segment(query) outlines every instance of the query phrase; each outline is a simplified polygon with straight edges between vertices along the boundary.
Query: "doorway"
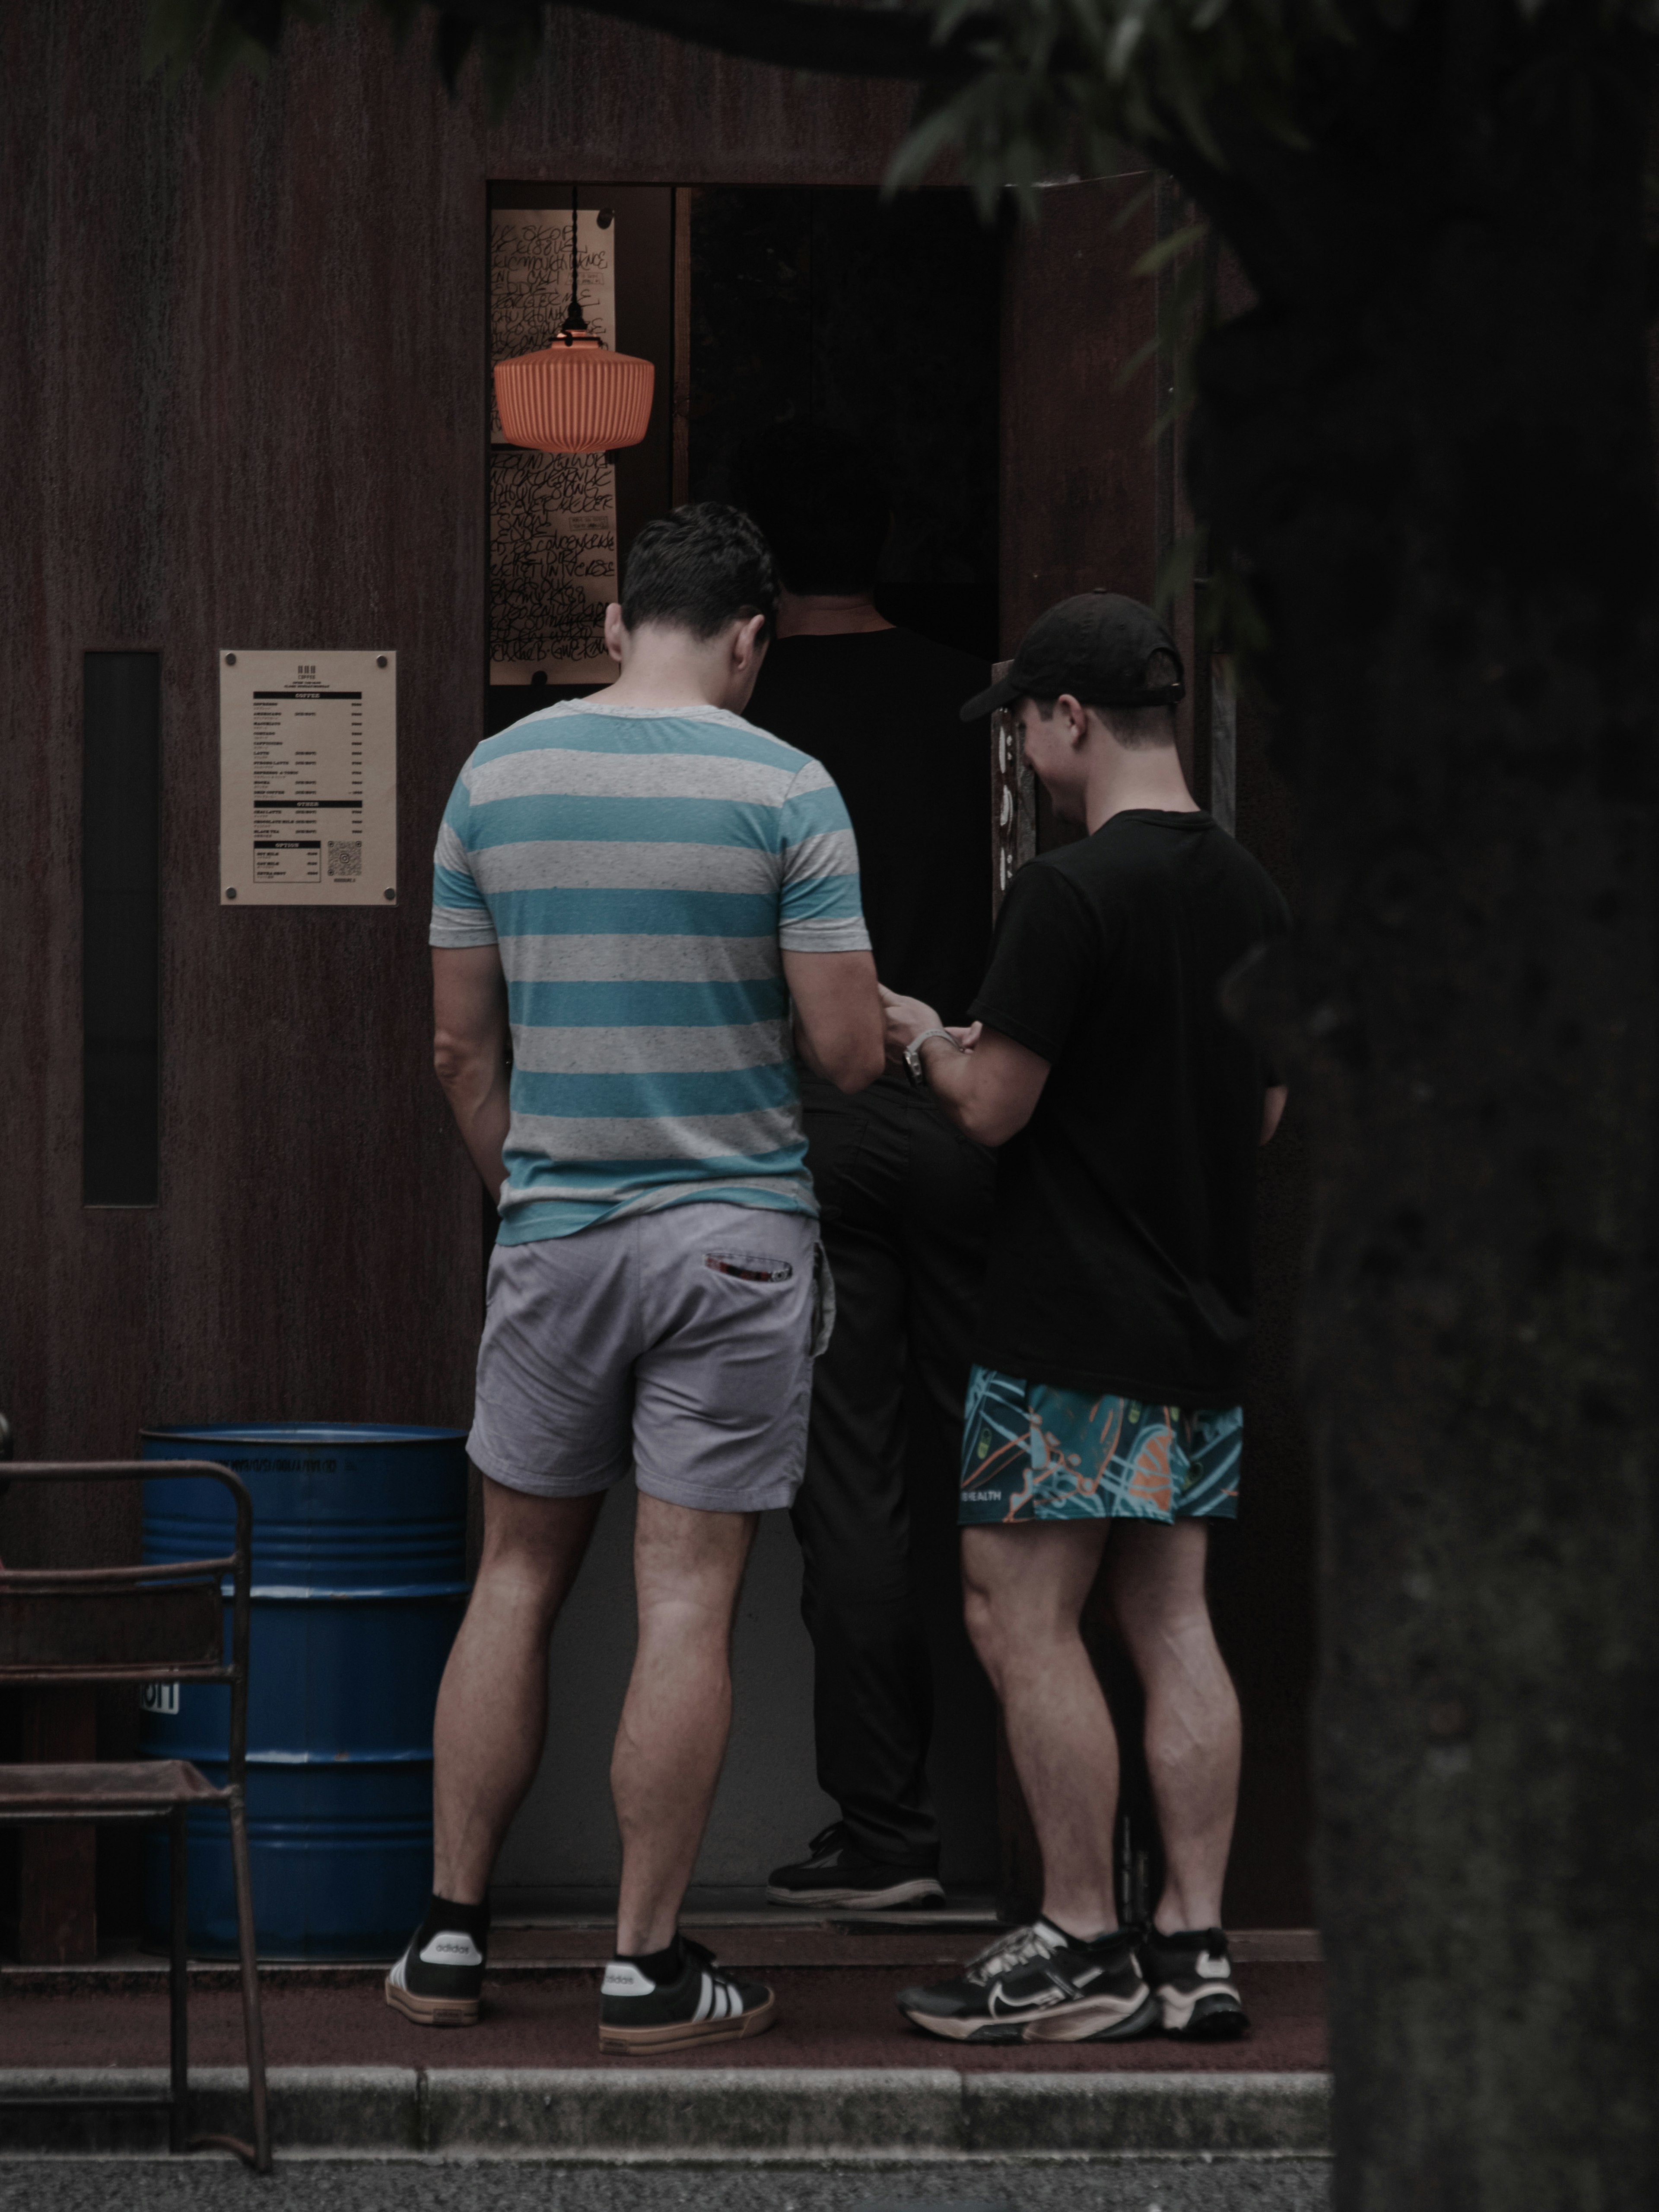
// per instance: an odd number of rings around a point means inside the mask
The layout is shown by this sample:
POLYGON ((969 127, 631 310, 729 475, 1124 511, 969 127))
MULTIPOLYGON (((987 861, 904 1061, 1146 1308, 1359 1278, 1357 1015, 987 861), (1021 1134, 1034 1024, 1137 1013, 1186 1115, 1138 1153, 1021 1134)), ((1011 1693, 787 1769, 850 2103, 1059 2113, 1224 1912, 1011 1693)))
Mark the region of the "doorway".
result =
MULTIPOLYGON (((890 487, 892 518, 876 597, 888 619, 990 659, 997 651, 1000 240, 957 191, 927 191, 891 205, 866 189, 576 186, 578 276, 615 315, 610 343, 653 362, 657 392, 647 439, 615 458, 614 480, 559 471, 492 444, 491 611, 485 673, 487 735, 555 699, 582 696, 609 675, 553 656, 580 649, 580 611, 568 597, 574 565, 610 557, 608 572, 585 580, 592 604, 611 596, 643 522, 688 498, 729 498, 735 448, 749 433, 786 421, 826 424, 856 435, 880 457, 890 487), (576 624, 538 634, 525 611, 561 589, 576 624), (580 497, 599 507, 579 516, 557 503, 580 497)), ((553 1638, 549 1740, 538 1780, 512 1830, 495 1874, 498 1917, 609 1911, 620 1863, 607 1785, 609 1755, 634 1650, 631 1485, 607 1500, 588 1559, 553 1638)), ((757 1904, 768 1872, 836 1815, 813 1775, 811 1650, 799 1620, 800 1558, 786 1515, 764 1515, 735 1624, 732 1742, 689 1903, 704 1912, 757 1904)), ((951 1894, 989 1902, 998 1869, 994 1718, 988 1688, 962 1630, 953 1501, 915 1496, 916 1604, 926 1621, 937 1691, 931 1778, 943 1835, 942 1875, 951 1894)), ((492 185, 491 229, 521 291, 545 246, 548 333, 534 335, 532 302, 514 301, 518 350, 550 339, 569 277, 569 185, 492 185)))

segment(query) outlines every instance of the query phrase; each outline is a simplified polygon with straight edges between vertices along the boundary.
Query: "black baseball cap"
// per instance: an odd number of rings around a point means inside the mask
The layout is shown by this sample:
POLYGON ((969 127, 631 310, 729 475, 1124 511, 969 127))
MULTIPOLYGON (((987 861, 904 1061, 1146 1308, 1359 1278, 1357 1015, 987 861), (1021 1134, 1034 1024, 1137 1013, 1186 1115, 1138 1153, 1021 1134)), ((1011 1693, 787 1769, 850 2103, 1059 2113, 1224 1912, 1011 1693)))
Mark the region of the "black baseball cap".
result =
POLYGON ((1047 702, 1069 693, 1086 706, 1134 708, 1174 706, 1185 695, 1182 663, 1171 635, 1150 608, 1123 595, 1100 589, 1066 599, 1041 615, 1027 631, 1006 675, 961 708, 961 720, 971 722, 1025 696, 1047 702), (1176 672, 1173 680, 1149 686, 1145 679, 1148 663, 1156 653, 1172 656, 1176 672))

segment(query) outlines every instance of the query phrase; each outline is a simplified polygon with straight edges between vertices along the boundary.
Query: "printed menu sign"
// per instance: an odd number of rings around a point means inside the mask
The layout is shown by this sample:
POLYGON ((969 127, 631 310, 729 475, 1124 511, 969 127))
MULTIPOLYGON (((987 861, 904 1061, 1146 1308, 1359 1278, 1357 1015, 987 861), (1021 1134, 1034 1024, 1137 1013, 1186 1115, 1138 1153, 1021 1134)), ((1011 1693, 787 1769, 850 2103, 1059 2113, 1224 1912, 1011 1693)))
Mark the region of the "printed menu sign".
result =
POLYGON ((396 655, 389 652, 221 651, 221 904, 391 904, 396 901, 396 655))

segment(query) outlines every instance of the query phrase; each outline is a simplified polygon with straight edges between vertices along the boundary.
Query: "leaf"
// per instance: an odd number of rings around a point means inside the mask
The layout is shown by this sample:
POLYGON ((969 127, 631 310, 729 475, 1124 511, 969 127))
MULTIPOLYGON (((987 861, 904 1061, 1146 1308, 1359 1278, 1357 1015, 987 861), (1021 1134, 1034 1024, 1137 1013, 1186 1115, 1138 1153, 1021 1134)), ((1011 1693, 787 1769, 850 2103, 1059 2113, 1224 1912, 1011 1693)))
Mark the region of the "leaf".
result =
POLYGON ((958 101, 951 100, 916 124, 900 143, 890 161, 884 182, 884 191, 890 196, 905 187, 920 185, 939 155, 962 141, 962 123, 958 101))
POLYGON ((1133 265, 1132 274, 1140 276, 1154 275, 1170 262, 1206 237, 1209 224, 1200 220, 1190 223, 1159 240, 1139 257, 1133 265))
POLYGON ((1110 228, 1115 232, 1122 229, 1151 201, 1156 198, 1158 185, 1155 179, 1133 196, 1112 219, 1110 228))
POLYGON ((1141 368, 1159 352, 1160 340, 1155 337, 1146 341, 1132 353, 1120 368, 1114 380, 1115 389, 1125 389, 1141 368))

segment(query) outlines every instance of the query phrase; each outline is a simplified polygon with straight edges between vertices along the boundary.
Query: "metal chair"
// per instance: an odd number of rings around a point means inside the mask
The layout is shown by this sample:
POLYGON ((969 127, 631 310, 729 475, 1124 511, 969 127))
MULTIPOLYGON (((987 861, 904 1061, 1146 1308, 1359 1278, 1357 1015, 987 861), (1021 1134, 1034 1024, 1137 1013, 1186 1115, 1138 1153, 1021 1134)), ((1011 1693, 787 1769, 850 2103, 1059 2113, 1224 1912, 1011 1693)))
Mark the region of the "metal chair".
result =
POLYGON ((168 2110, 170 2148, 175 2153, 208 2146, 230 2148, 264 2174, 271 2167, 245 1802, 252 1503, 242 1481, 227 1468, 204 1462, 8 1464, 7 1481, 137 1480, 159 1476, 216 1479, 233 1493, 236 1516, 235 1550, 227 1557, 173 1565, 81 1570, 0 1571, 0 1686, 57 1686, 112 1682, 228 1683, 230 1690, 227 1788, 217 1789, 188 1760, 159 1759, 70 1765, 0 1765, 0 1823, 167 1820, 170 1832, 170 2085, 167 2094, 92 2100, 46 2097, 3 2097, 0 2106, 163 2106, 168 2110), (191 1806, 226 1807, 230 1827, 253 2144, 227 2136, 191 2136, 188 2130, 186 1815, 191 1806), (231 1660, 223 1662, 222 1577, 233 1583, 231 1660))

